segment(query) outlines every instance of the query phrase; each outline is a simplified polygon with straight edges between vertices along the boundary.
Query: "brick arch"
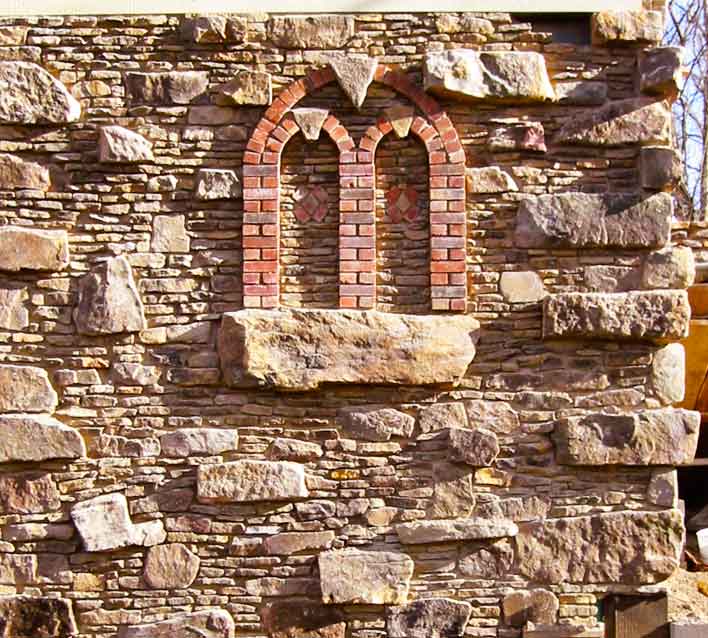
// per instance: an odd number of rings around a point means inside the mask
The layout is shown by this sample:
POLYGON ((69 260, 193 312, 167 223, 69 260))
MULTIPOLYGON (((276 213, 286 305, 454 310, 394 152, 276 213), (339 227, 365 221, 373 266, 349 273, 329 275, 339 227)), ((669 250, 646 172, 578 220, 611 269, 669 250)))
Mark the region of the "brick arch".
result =
MULTIPOLYGON (((285 144, 297 131, 297 124, 287 113, 307 95, 336 80, 335 72, 329 67, 313 70, 281 91, 258 123, 247 145, 243 160, 244 190, 243 255, 244 307, 277 308, 279 297, 279 260, 278 253, 280 158, 285 144)), ((403 73, 379 63, 373 80, 391 87, 412 101, 424 117, 417 116, 414 122, 416 132, 428 149, 430 166, 431 256, 431 293, 433 310, 464 310, 466 306, 466 285, 454 285, 451 281, 465 271, 465 236, 464 151, 454 126, 437 102, 419 88, 403 73)), ((379 140, 391 130, 391 123, 384 120, 367 131, 357 145, 339 121, 331 114, 326 121, 328 133, 340 151, 339 164, 340 189, 339 262, 339 307, 369 309, 375 307, 376 265, 374 153, 379 140)))

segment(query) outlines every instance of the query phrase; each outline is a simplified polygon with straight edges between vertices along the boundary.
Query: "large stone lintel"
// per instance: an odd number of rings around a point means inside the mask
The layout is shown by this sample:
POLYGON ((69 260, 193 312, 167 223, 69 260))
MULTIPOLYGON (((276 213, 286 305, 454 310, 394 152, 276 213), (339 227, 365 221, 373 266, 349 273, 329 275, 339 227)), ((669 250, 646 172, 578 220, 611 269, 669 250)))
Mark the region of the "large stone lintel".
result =
POLYGON ((511 521, 503 519, 499 520, 489 520, 481 518, 464 518, 460 519, 446 519, 415 521, 396 525, 396 531, 403 544, 411 544, 434 543, 467 540, 494 539, 516 535, 518 531, 517 525, 511 521))
POLYGON ((219 353, 226 383, 233 386, 263 386, 292 391, 312 390, 324 383, 387 384, 419 385, 458 384, 475 355, 476 333, 480 325, 474 318, 465 315, 427 316, 397 315, 368 311, 282 309, 274 311, 248 309, 224 314, 219 335, 219 353))
POLYGON ((162 621, 139 625, 124 626, 120 628, 117 634, 118 638, 175 638, 179 636, 193 636, 201 638, 233 638, 235 631, 234 620, 226 610, 218 609, 208 609, 191 613, 179 615, 162 621))
POLYGON ((617 293, 562 293, 549 296, 545 302, 543 312, 543 338, 559 338, 639 339, 656 340, 680 340, 688 335, 690 315, 691 311, 686 290, 660 290, 656 291, 617 293))

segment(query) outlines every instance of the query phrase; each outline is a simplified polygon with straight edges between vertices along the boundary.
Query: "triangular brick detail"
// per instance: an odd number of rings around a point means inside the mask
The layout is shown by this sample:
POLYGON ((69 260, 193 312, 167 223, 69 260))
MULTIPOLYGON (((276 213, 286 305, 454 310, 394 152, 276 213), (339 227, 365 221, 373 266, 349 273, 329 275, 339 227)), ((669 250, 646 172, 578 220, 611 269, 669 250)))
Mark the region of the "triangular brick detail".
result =
POLYGON ((329 113, 326 109, 308 108, 300 108, 291 110, 293 116, 305 139, 313 141, 318 140, 323 125, 329 113))
POLYGON ((361 107, 366 97, 368 88, 373 80, 378 62, 376 58, 355 57, 347 55, 338 55, 330 57, 330 65, 334 72, 341 87, 357 109, 361 107))

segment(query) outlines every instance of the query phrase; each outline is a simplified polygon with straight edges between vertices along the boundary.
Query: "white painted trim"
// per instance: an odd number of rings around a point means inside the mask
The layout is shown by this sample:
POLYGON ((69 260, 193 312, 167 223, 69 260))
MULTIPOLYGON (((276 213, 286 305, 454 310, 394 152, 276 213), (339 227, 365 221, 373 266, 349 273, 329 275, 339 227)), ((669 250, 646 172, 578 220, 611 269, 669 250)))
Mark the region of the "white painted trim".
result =
POLYGON ((467 11, 472 12, 559 13, 589 13, 609 9, 642 9, 641 0, 624 0, 620 3, 615 0, 578 0, 570 3, 566 0, 468 0, 463 3, 458 0, 309 0, 305 3, 301 0, 0 0, 0 15, 9 16, 112 15, 182 14, 189 13, 252 13, 256 12, 308 14, 318 13, 451 12, 467 11), (303 13, 303 4, 307 5, 307 11, 303 13))

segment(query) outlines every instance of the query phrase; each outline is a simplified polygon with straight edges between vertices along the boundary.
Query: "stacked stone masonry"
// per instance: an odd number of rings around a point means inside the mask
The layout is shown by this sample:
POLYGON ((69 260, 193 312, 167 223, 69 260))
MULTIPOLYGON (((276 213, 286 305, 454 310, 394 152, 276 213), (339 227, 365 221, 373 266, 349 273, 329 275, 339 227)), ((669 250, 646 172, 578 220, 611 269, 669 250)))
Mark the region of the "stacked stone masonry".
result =
POLYGON ((681 168, 672 145, 670 106, 681 78, 680 51, 660 46, 661 12, 646 9, 572 18, 587 31, 586 43, 567 43, 525 17, 490 14, 214 15, 76 16, 0 20, 0 636, 163 638, 168 636, 314 638, 602 636, 601 609, 604 596, 660 586, 678 565, 683 534, 674 467, 694 458, 699 415, 672 407, 684 395, 684 338, 691 318, 687 296, 704 232, 678 223, 671 192, 681 168))

